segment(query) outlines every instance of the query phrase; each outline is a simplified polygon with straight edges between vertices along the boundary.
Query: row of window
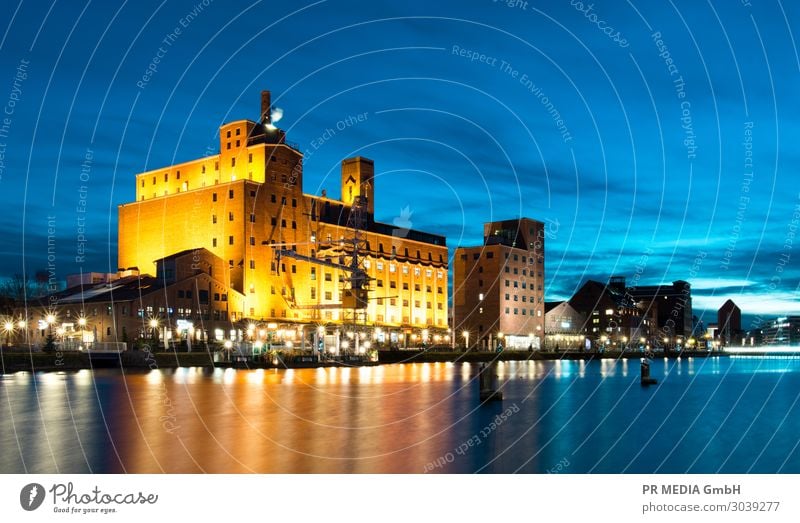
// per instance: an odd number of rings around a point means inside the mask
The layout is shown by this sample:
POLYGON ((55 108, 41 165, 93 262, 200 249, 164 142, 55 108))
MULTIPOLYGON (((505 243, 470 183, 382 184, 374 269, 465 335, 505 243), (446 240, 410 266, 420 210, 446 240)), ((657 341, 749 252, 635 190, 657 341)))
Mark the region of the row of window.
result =
POLYGON ((504 310, 506 315, 512 314, 513 309, 513 315, 517 315, 519 314, 523 315, 528 315, 528 310, 530 316, 535 316, 541 317, 541 310, 527 309, 522 308, 522 309, 506 307, 504 310))
MULTIPOLYGON (((525 263, 534 264, 534 257, 532 256, 528 257, 522 254, 521 259, 521 263, 525 263)), ((494 252, 490 251, 484 252, 486 259, 494 259, 494 252)), ((479 260, 481 253, 479 252, 477 253, 473 253, 473 260, 479 260)), ((512 257, 513 261, 520 261, 520 256, 517 254, 513 254, 512 257)), ((465 253, 461 255, 461 259, 465 262, 468 258, 468 255, 465 253)), ((505 254, 505 259, 509 259, 509 253, 507 252, 503 254, 505 254)), ((542 258, 540 255, 538 258, 539 263, 542 263, 542 258)))
MULTIPOLYGON (((535 297, 537 296, 530 296, 530 303, 537 303, 535 302, 542 303, 544 298, 541 296, 535 297)), ((526 295, 522 295, 521 300, 523 303, 526 302, 528 297, 526 295)), ((505 295, 505 300, 508 301, 512 298, 507 292, 505 295)), ((513 295, 513 301, 519 301, 519 295, 513 295)))

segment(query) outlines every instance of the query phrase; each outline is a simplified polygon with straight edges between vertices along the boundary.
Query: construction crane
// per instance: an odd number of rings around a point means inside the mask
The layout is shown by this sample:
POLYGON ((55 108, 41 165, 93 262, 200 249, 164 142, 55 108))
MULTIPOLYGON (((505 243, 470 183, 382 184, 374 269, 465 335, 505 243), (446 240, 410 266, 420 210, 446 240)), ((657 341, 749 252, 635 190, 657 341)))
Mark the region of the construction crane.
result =
POLYGON ((280 267, 280 257, 286 257, 314 264, 328 267, 352 273, 351 276, 344 280, 350 282, 350 287, 343 289, 343 302, 338 304, 331 304, 313 305, 295 308, 322 309, 354 309, 358 310, 365 309, 369 300, 368 295, 367 283, 370 279, 365 270, 357 265, 336 263, 328 260, 304 255, 300 254, 293 250, 274 246, 275 252, 276 265, 280 267))
POLYGON ((341 263, 332 262, 326 252, 325 258, 315 257, 299 254, 296 250, 287 248, 287 244, 276 244, 269 240, 261 243, 271 245, 274 250, 274 256, 278 270, 281 266, 280 257, 286 257, 304 262, 332 268, 347 272, 349 276, 341 280, 343 284, 341 303, 300 306, 293 302, 290 306, 297 309, 341 309, 343 323, 351 323, 355 332, 360 324, 366 326, 369 297, 369 283, 371 279, 365 270, 364 263, 367 243, 363 235, 367 218, 367 199, 363 196, 356 196, 350 208, 346 226, 346 230, 351 234, 346 238, 342 238, 336 242, 339 248, 337 254, 341 263), (348 262, 342 261, 348 257, 348 262))

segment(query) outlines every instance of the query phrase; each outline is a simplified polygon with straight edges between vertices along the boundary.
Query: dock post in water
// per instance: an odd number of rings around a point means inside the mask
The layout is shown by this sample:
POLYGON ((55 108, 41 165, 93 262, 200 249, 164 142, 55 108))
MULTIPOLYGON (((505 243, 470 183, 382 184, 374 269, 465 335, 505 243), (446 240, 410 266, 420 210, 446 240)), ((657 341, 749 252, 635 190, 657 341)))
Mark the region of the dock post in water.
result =
POLYGON ((487 365, 483 364, 482 363, 479 369, 479 396, 481 402, 488 401, 496 401, 504 399, 501 391, 497 391, 497 383, 496 366, 495 362, 492 362, 487 365))
POLYGON ((640 367, 641 377, 640 376, 642 386, 647 386, 657 384, 657 380, 650 376, 650 361, 646 358, 642 358, 640 367))

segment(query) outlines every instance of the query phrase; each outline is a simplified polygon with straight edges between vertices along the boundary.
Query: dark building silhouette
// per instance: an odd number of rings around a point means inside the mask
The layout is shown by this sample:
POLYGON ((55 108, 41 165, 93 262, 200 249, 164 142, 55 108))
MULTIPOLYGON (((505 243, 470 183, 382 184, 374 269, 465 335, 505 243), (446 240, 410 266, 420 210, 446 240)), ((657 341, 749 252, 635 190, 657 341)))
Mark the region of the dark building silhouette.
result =
POLYGON ((736 344, 741 341, 741 310, 733 301, 729 299, 719 308, 717 316, 718 330, 719 340, 725 345, 736 344))
POLYGON ((586 318, 585 333, 594 345, 603 344, 609 347, 639 343, 641 338, 650 341, 655 334, 656 320, 654 311, 641 305, 626 291, 624 278, 614 277, 606 284, 591 280, 587 281, 573 296, 568 302, 571 307, 586 318))
POLYGON ((687 338, 691 337, 693 332, 692 311, 691 286, 687 281, 677 280, 668 285, 640 286, 626 288, 627 292, 642 306, 655 311, 657 319, 657 326, 662 337, 670 337, 681 336, 687 338))

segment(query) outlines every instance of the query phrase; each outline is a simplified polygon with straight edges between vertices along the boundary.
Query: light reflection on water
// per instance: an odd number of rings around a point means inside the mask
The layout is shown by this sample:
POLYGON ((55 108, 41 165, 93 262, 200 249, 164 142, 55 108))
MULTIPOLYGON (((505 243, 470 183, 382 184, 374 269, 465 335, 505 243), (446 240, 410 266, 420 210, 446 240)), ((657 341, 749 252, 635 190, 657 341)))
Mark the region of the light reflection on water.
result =
POLYGON ((441 363, 284 370, 267 369, 247 370, 188 368, 123 373, 116 370, 0 375, 0 472, 413 472, 545 472, 557 464, 568 462, 565 472, 800 472, 800 458, 796 449, 800 436, 800 359, 763 357, 655 360, 650 373, 660 381, 656 387, 639 387, 639 360, 499 362, 496 368, 505 401, 479 406, 477 376, 479 364, 441 363), (481 443, 462 455, 452 454, 459 445, 484 432, 481 443), (518 410, 495 429, 484 433, 496 416, 512 406, 518 410), (455 456, 452 461, 432 466, 449 453, 455 456))

